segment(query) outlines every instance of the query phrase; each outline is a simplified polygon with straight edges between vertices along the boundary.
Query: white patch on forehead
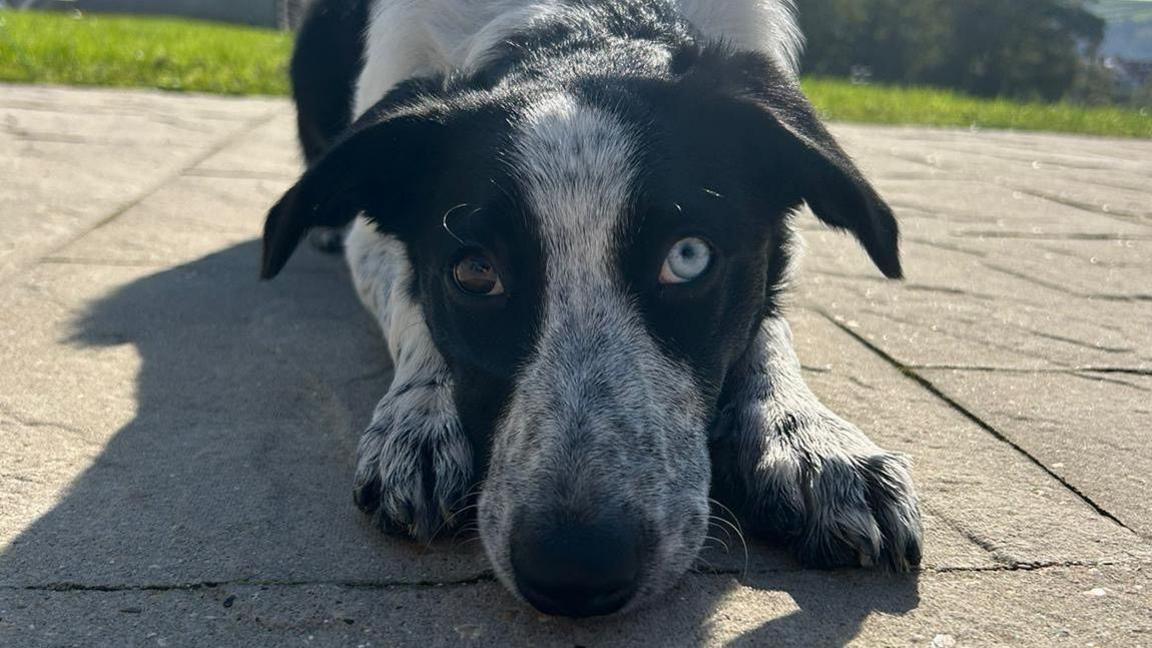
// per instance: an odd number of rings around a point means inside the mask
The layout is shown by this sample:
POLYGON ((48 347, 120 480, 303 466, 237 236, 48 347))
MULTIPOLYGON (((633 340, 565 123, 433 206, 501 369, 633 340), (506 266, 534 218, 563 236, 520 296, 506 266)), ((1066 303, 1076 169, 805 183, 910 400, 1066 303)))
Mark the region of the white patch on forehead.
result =
POLYGON ((572 266, 572 261, 581 261, 578 267, 589 268, 589 263, 606 264, 621 220, 630 202, 630 194, 636 174, 636 146, 631 133, 616 117, 599 109, 581 105, 570 95, 557 94, 544 98, 527 109, 521 117, 516 153, 516 172, 532 210, 537 216, 548 254, 550 271, 572 266))
POLYGON ((640 516, 660 540, 638 598, 666 588, 694 559, 705 537, 710 477, 704 405, 691 369, 665 354, 649 332, 616 267, 620 236, 638 179, 639 141, 636 134, 610 112, 580 104, 575 98, 559 93, 542 98, 518 117, 513 166, 519 187, 537 221, 546 262, 541 321, 534 349, 520 370, 511 398, 493 436, 490 462, 479 505, 483 543, 498 576, 514 591, 510 543, 513 522, 519 513, 593 514, 599 502, 608 501, 640 516))

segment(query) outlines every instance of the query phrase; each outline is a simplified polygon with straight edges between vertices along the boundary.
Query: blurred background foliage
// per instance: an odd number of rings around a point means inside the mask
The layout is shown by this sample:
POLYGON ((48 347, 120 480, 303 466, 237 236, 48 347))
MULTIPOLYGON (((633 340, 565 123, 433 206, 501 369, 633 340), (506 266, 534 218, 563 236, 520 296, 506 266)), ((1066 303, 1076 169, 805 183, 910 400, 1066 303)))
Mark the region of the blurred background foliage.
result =
POLYGON ((797 0, 801 25, 809 43, 802 64, 807 75, 849 77, 859 81, 944 87, 981 97, 1000 97, 1031 101, 1067 100, 1091 104, 1148 102, 1147 84, 1152 76, 1152 68, 1139 60, 1143 54, 1152 59, 1152 3, 1136 0, 797 0), (1112 51, 1104 51, 1106 36, 1115 36, 1112 51))

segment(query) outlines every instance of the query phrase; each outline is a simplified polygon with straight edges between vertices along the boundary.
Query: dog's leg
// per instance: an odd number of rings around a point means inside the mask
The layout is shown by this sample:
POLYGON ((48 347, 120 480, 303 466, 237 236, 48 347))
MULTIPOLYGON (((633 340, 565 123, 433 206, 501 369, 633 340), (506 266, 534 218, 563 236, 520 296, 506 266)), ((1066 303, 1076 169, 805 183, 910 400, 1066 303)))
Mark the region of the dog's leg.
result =
POLYGON ((378 320, 386 337, 395 370, 390 388, 376 407, 371 422, 359 442, 354 492, 356 504, 367 513, 373 513, 381 529, 426 541, 444 527, 454 526, 453 512, 464 504, 464 497, 472 483, 472 449, 462 429, 454 404, 451 374, 431 338, 420 307, 410 296, 411 268, 403 245, 396 239, 378 234, 371 225, 358 217, 348 235, 346 254, 358 293, 366 306, 378 320))
POLYGON ((792 348, 791 330, 782 318, 772 317, 764 322, 752 346, 731 375, 725 389, 724 404, 713 444, 714 482, 717 496, 735 508, 753 532, 789 543, 806 566, 822 567, 882 565, 901 572, 919 564, 921 553, 921 526, 916 496, 905 457, 882 450, 853 425, 845 421, 821 404, 803 381, 800 364, 792 348))

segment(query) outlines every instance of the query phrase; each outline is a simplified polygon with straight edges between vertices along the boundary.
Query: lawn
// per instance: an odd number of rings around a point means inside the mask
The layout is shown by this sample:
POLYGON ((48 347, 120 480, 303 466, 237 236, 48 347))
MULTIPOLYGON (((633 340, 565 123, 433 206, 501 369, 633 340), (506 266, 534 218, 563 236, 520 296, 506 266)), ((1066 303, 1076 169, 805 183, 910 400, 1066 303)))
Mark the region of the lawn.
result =
MULTIPOLYGON (((292 37, 279 32, 190 21, 101 16, 74 17, 68 14, 0 11, 0 81, 136 87, 232 94, 286 94, 288 87, 285 70, 292 37)), ((803 85, 817 107, 830 119, 850 122, 1038 130, 1132 137, 1152 137, 1152 112, 1110 108, 1083 108, 1066 104, 1026 104, 978 99, 942 90, 855 85, 840 80, 808 79, 803 85)))
POLYGON ((838 121, 890 124, 907 124, 1029 130, 1147 138, 1152 137, 1152 111, 1103 107, 1086 108, 1065 103, 1045 104, 982 99, 940 89, 855 85, 841 80, 825 79, 806 79, 803 84, 806 92, 825 117, 838 121))
POLYGON ((80 18, 64 13, 51 14, 0 10, 0 81, 132 87, 149 87, 170 90, 233 94, 285 94, 288 90, 286 63, 291 50, 291 37, 281 32, 192 21, 91 15, 80 18))

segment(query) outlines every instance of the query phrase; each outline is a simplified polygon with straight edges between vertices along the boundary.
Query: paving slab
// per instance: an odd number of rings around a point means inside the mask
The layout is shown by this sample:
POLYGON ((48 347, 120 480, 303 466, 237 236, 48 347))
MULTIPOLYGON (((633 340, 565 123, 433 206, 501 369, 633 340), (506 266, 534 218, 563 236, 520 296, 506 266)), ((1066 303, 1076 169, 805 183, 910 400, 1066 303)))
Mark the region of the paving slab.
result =
POLYGON ((1152 375, 1106 372, 1049 373, 948 370, 924 370, 922 375, 968 410, 976 413, 1012 442, 1028 448, 1032 455, 1064 480, 1075 485, 1100 506, 1146 537, 1152 537, 1152 452, 1148 452, 1148 431, 1152 429, 1152 375))
POLYGON ((243 134, 290 109, 280 100, 249 100, 143 92, 122 93, 105 91, 17 86, 1 86, 0 95, 0 179, 0 211, 6 219, 0 235, 0 280, 127 208, 184 169, 196 165, 243 134))
POLYGON ((234 144, 205 159, 188 173, 192 174, 225 178, 242 178, 246 177, 280 179, 295 182, 303 166, 302 156, 295 134, 296 125, 294 112, 287 111, 239 138, 234 144))
POLYGON ((288 110, 287 103, 283 99, 251 97, 240 99, 204 94, 147 90, 118 91, 109 89, 39 85, 34 86, 5 84, 0 89, 0 107, 30 109, 56 113, 81 114, 110 114, 126 116, 143 115, 155 115, 162 119, 173 117, 246 121, 259 118, 272 110, 288 110))
MULTIPOLYGON (((127 210, 113 221, 48 257, 48 261, 77 263, 94 262, 162 266, 196 261, 224 247, 249 242, 261 233, 266 212, 292 183, 288 180, 246 177, 204 176, 189 172, 167 184, 127 210)), ((243 265, 236 270, 252 278, 259 255, 247 258, 236 255, 223 258, 218 261, 238 261, 243 265)))
MULTIPOLYGON (((908 366, 970 366, 1051 369, 1094 367, 1152 369, 1152 329, 1145 325, 1149 304, 1139 296, 1141 268, 1125 268, 1114 281, 1105 280, 1109 270, 1053 255, 1045 267, 1044 248, 1023 246, 1013 250, 995 251, 996 244, 979 244, 976 253, 964 248, 974 243, 946 238, 906 240, 903 247, 906 282, 887 282, 874 270, 852 240, 822 231, 804 233, 808 242, 805 267, 798 278, 796 301, 824 308, 850 323, 908 366), (1074 275, 1081 269, 1100 278, 1098 287, 1074 275), (1060 283, 1060 267, 1072 276, 1060 283), (1084 294, 1075 288, 1083 281, 1084 294)), ((1047 246, 1074 250, 1078 244, 1047 242, 1047 246)))
POLYGON ((1148 470, 1152 464, 1147 406, 1152 368, 1152 282, 1152 251, 1147 210, 1152 201, 1152 146, 1148 142, 1043 136, 1011 137, 897 132, 892 140, 849 128, 849 137, 862 151, 926 163, 935 173, 920 180, 910 176, 879 183, 901 213, 908 280, 903 286, 879 280, 846 240, 809 230, 809 276, 801 283, 802 302, 819 307, 907 371, 917 376, 1091 501, 1146 538, 1152 517, 1146 499, 1148 470), (973 199, 962 199, 962 186, 972 187, 973 199), (969 219, 962 229, 954 227, 957 217, 969 219), (921 197, 911 196, 917 186, 926 189, 921 197))
POLYGON ((1049 473, 1008 444, 996 438, 956 408, 871 352, 831 317, 796 311, 790 318, 794 323, 797 350, 804 365, 811 368, 807 381, 826 404, 868 433, 880 446, 908 454, 914 461, 914 475, 925 509, 983 549, 995 563, 1012 567, 1054 564, 1136 562, 1152 559, 1152 545, 1131 530, 1104 516, 1049 473))
POLYGON ((674 593, 633 616, 581 623, 541 618, 496 585, 474 540, 464 536, 425 547, 383 538, 350 504, 354 444, 391 371, 375 325, 358 305, 340 261, 304 249, 276 283, 255 281, 262 215, 300 169, 291 109, 284 100, 243 100, 153 93, 0 86, 0 169, 7 170, 0 205, 23 225, 0 236, 0 488, 0 645, 777 645, 1145 645, 1152 639, 1148 569, 1152 568, 1152 511, 1142 499, 1152 462, 1147 397, 1152 356, 1147 283, 1152 228, 1142 219, 1150 143, 1030 134, 837 125, 835 129, 897 208, 904 228, 908 282, 884 282, 850 239, 826 231, 807 213, 795 221, 809 244, 790 313, 807 379, 821 398, 883 445, 911 455, 925 513, 925 566, 906 578, 865 571, 814 572, 802 569, 781 549, 753 542, 710 550, 674 593), (1124 214, 1102 209, 1113 188, 1124 214))
POLYGON ((0 474, 0 481, 32 482, 18 491, 48 491, 20 517, 5 510, 6 546, 0 561, 0 585, 67 582, 138 585, 268 578, 339 580, 375 579, 427 581, 471 575, 484 568, 472 560, 454 560, 450 546, 428 555, 418 547, 388 541, 367 525, 350 502, 355 442, 377 397, 386 389, 388 358, 373 324, 357 303, 345 274, 333 259, 315 259, 324 271, 309 271, 307 260, 281 283, 259 283, 254 272, 258 246, 248 243, 172 269, 47 263, 7 290, 6 332, 0 354, 8 360, 0 389, 6 434, 5 452, 21 458, 15 478, 0 474), (317 335, 338 337, 339 343, 316 345, 317 335))

